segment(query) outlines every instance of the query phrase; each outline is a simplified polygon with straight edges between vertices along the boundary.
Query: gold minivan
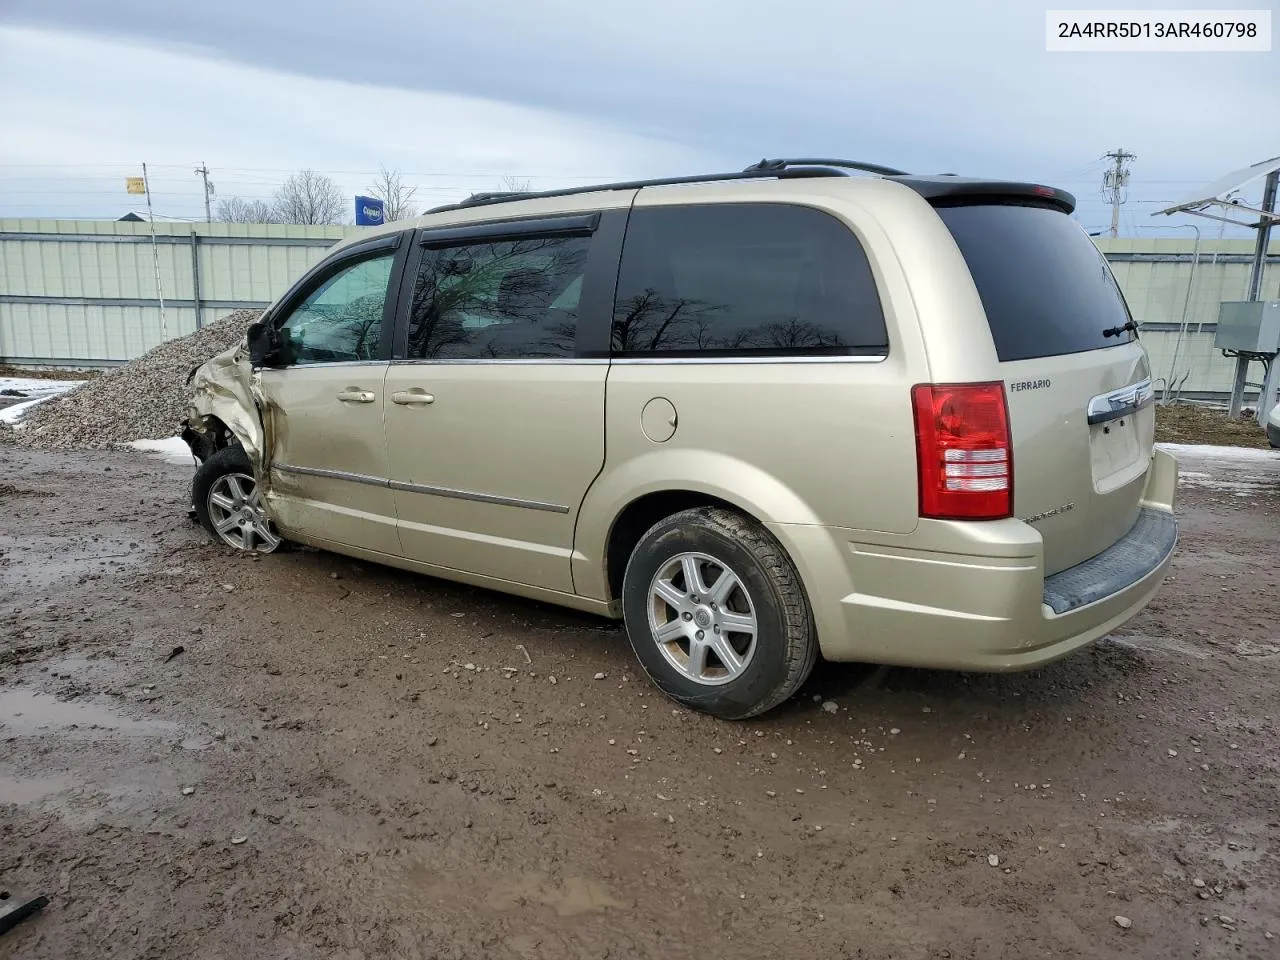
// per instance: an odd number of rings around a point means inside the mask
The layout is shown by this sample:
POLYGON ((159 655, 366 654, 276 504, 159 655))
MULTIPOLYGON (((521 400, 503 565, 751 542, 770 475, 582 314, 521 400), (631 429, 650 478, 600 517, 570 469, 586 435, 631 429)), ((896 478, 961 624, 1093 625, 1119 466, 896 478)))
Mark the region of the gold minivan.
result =
POLYGON ((1175 459, 1155 447, 1151 369, 1134 320, 1105 260, 1075 220, 1073 196, 1039 184, 909 174, 876 165, 834 160, 770 160, 733 173, 525 194, 486 194, 345 240, 265 311, 242 344, 197 368, 185 436, 198 460, 192 504, 204 527, 233 548, 269 552, 286 540, 623 620, 643 670, 673 700, 727 719, 760 715, 795 693, 818 658, 988 671, 1038 667, 1106 634, 1140 611, 1157 589, 1177 543, 1175 459))

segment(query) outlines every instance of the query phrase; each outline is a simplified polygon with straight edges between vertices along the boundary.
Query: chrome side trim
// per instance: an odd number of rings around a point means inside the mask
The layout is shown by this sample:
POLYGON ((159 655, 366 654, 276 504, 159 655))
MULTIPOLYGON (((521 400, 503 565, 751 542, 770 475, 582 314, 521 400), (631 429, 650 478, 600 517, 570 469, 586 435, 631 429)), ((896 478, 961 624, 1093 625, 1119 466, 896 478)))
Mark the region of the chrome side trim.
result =
POLYGON ((539 365, 547 364, 616 365, 690 364, 709 365, 731 364, 858 363, 876 363, 885 361, 888 355, 857 355, 853 356, 828 356, 700 357, 586 358, 524 358, 502 359, 475 358, 461 359, 412 359, 400 358, 390 361, 394 365, 440 365, 444 364, 539 365))
POLYGON ((373 368, 388 366, 391 361, 385 360, 354 360, 350 361, 328 361, 309 363, 301 363, 280 367, 263 367, 257 369, 277 371, 304 370, 339 368, 347 368, 360 366, 373 368))
POLYGON ((375 486, 385 487, 389 486, 390 481, 384 478, 329 469, 295 466, 278 463, 273 463, 270 468, 284 472, 299 475, 341 480, 375 486))
POLYGON ((656 357, 616 358, 611 361, 615 364, 634 365, 675 364, 717 365, 758 364, 810 364, 877 363, 887 360, 887 354, 875 355, 813 356, 713 357, 656 357))
POLYGON ((393 490, 486 503, 564 514, 570 513, 570 507, 561 505, 520 499, 433 486, 409 483, 401 481, 389 481, 389 485, 393 490))
POLYGON ((1093 425, 1107 422, 1136 413, 1155 402, 1151 378, 1144 380, 1110 392, 1093 397, 1089 402, 1087 409, 1088 424, 1093 425))
POLYGON ((451 364, 468 365, 486 364, 493 365, 557 365, 570 364, 593 365, 606 365, 610 362, 608 358, 584 358, 567 357, 563 358, 511 358, 419 359, 400 358, 390 361, 394 365, 447 365, 451 364))
POLYGON ((346 481, 387 488, 397 491, 408 492, 564 514, 568 514, 571 510, 568 506, 427 485, 416 484, 331 469, 304 467, 275 463, 271 468, 285 473, 346 481))

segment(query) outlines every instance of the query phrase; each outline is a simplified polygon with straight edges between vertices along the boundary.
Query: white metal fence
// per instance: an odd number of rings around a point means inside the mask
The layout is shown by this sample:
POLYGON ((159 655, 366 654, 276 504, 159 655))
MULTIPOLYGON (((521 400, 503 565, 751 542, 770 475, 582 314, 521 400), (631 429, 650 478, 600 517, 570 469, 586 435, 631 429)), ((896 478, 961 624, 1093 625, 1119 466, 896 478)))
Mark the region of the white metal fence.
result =
POLYGON ((170 338, 184 335, 232 310, 265 306, 338 240, 362 228, 213 224, 157 224, 154 251, 149 223, 0 219, 0 361, 23 365, 99 366, 125 362, 170 338))
MULTIPOLYGON (((306 227, 281 225, 157 224, 155 253, 159 263, 159 290, 149 223, 0 219, 0 362, 35 366, 104 366, 129 361, 169 337, 181 336, 235 309, 265 306, 338 240, 360 232, 360 227, 306 227)), ((1137 317, 1144 325, 1143 335, 1158 378, 1172 377, 1185 396, 1223 396, 1229 391, 1234 365, 1212 346, 1219 302, 1244 299, 1253 247, 1252 241, 1204 241, 1195 269, 1191 239, 1098 239, 1137 317), (1178 343, 1184 308, 1189 330, 1178 343)), ((1271 247, 1263 289, 1264 298, 1280 297, 1280 237, 1271 247)))

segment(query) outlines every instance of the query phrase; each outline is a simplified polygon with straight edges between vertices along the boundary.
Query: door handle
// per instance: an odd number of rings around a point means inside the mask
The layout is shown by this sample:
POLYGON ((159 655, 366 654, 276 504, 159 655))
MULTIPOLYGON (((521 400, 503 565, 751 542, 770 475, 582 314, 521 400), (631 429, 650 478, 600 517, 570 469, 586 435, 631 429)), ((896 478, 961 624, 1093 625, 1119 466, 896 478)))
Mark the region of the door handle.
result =
POLYGON ((371 403, 375 401, 376 395, 371 391, 355 389, 347 389, 337 394, 338 401, 348 402, 371 403))
POLYGON ((401 391, 393 393, 391 398, 394 403, 399 405, 430 404, 434 402, 434 395, 424 392, 419 388, 415 388, 407 391, 401 391))

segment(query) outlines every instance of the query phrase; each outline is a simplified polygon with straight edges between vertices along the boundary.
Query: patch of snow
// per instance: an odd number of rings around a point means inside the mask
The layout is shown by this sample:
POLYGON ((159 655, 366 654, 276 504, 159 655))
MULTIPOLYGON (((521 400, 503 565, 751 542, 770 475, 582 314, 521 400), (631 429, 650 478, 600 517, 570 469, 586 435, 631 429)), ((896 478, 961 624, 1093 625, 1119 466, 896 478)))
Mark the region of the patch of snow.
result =
POLYGON ((1261 494, 1280 494, 1280 450, 1192 444, 1158 444, 1160 448, 1169 452, 1179 460, 1179 485, 1184 488, 1197 488, 1245 498, 1261 494))
POLYGON ((1280 460, 1280 450, 1260 448, 1190 444, 1160 443, 1157 447, 1177 457, 1184 456, 1192 458, 1235 460, 1280 460))
POLYGON ((10 390, 22 392, 29 397, 51 395, 63 392, 76 386, 85 381, 77 380, 61 380, 13 377, 0 377, 0 391, 10 390))
POLYGON ((1217 479, 1200 475, 1183 474, 1180 479, 1185 485, 1218 490, 1235 492, 1237 496, 1248 496, 1255 493, 1280 491, 1276 478, 1260 477, 1250 477, 1240 480, 1231 480, 1217 479))
POLYGON ((17 429, 22 429, 21 420, 31 408, 50 399, 58 394, 54 393, 23 401, 0 409, 0 422, 12 425, 17 429))
POLYGON ((158 440, 151 439, 137 440, 127 444, 131 448, 156 455, 168 463, 187 465, 194 465, 194 460, 190 449, 182 437, 172 437, 158 440))
POLYGON ((83 382, 79 380, 68 381, 12 377, 0 377, 0 391, 11 390, 25 395, 16 403, 0 408, 0 423, 12 425, 21 430, 20 420, 37 404, 68 391, 83 382))

